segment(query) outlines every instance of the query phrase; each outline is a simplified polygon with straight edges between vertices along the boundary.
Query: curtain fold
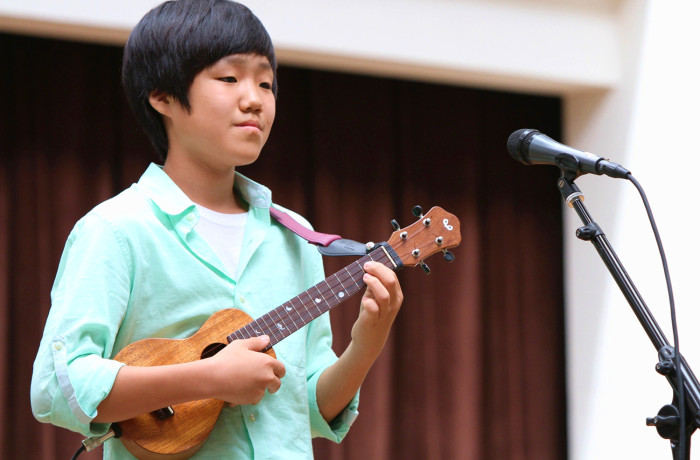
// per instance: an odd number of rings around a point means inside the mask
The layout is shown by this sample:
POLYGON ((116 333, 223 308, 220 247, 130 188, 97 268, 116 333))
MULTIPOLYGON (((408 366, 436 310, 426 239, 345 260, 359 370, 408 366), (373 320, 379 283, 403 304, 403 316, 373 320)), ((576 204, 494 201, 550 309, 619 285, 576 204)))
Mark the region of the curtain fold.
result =
MULTIPOLYGON (((416 221, 410 208, 440 206, 460 219, 463 239, 450 264, 437 255, 426 261, 432 270, 428 276, 419 268, 406 268, 399 273, 406 299, 385 349, 368 376, 361 392, 360 415, 344 443, 314 440, 316 458, 337 460, 384 459, 503 459, 562 460, 566 458, 566 409, 564 363, 561 207, 556 185, 557 168, 524 168, 509 157, 504 146, 510 132, 528 126, 560 138, 561 105, 559 99, 282 67, 276 125, 259 161, 240 171, 273 189, 273 200, 306 216, 317 230, 364 242, 387 240, 393 231, 391 218, 406 226, 416 221)), ((0 458, 68 459, 80 445, 81 436, 34 421, 29 404, 30 371, 50 304, 49 293, 66 238, 74 223, 94 205, 128 187, 156 157, 129 111, 118 82, 122 49, 0 34, 5 70, 0 76, 6 99, 0 112, 0 350, 0 458)), ((359 299, 351 299, 331 312, 337 352, 344 350, 359 307, 359 299)), ((326 258, 328 275, 352 262, 352 257, 326 258)), ((80 458, 100 458, 99 451, 80 458)))

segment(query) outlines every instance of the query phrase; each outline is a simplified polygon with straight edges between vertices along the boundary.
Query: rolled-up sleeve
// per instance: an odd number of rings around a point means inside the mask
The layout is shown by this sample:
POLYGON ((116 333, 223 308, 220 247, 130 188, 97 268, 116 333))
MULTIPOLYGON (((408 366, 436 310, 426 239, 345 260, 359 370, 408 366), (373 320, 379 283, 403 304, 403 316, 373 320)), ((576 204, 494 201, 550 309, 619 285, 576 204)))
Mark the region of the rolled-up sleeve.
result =
MULTIPOLYGON (((340 443, 347 433, 358 415, 359 397, 359 390, 341 413, 329 423, 323 417, 318 406, 317 397, 317 389, 318 381, 322 373, 339 359, 332 348, 333 340, 329 314, 327 313, 317 318, 309 324, 306 345, 307 394, 309 407, 310 427, 312 437, 321 437, 340 443)), ((322 281, 325 277, 322 258, 316 247, 303 241, 302 271, 307 289, 308 288, 322 281)), ((310 224, 300 216, 287 210, 288 213, 306 227, 311 229, 310 224)))
POLYGON ((31 403, 34 416, 39 420, 87 435, 98 435, 107 432, 109 424, 92 424, 99 405, 109 393, 122 364, 110 359, 115 338, 128 304, 131 282, 128 250, 124 242, 112 225, 98 215, 89 214, 76 224, 66 244, 51 295, 51 308, 34 365, 31 386, 31 403))
MULTIPOLYGON (((332 333, 329 314, 325 313, 310 323, 307 338, 307 388, 309 405, 310 425, 312 437, 321 437, 340 443, 349 430, 358 415, 359 397, 359 390, 343 411, 330 423, 325 420, 320 411, 317 400, 317 387, 319 378, 324 371, 338 359, 332 348, 332 333)), ((321 257, 317 254, 315 270, 317 282, 324 278, 321 257)))

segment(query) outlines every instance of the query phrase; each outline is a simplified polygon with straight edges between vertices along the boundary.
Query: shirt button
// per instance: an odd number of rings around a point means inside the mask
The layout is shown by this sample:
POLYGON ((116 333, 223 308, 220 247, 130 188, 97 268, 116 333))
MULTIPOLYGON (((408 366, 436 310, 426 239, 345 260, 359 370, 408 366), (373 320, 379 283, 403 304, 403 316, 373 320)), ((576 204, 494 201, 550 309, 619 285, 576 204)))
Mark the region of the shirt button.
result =
POLYGON ((192 213, 191 213, 187 215, 186 218, 189 221, 193 221, 195 217, 192 213))
POLYGON ((245 297, 241 295, 240 297, 239 295, 239 299, 241 303, 245 303, 246 301, 245 297))
POLYGON ((54 348, 56 351, 60 351, 63 347, 63 344, 61 342, 58 342, 54 343, 54 348))
POLYGON ((255 422, 256 420, 256 418, 254 414, 252 412, 249 416, 249 418, 251 422, 255 422))

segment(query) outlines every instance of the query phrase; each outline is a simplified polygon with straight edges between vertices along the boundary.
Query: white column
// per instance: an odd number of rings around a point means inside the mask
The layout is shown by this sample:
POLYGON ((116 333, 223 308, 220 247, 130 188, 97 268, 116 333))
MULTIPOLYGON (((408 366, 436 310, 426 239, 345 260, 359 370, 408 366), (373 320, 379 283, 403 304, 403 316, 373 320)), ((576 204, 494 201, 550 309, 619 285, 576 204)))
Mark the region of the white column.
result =
MULTIPOLYGON (((700 30, 695 22, 700 15, 700 2, 654 0, 625 2, 620 10, 621 84, 608 93, 574 95, 565 100, 566 143, 611 158, 629 169, 646 190, 664 244, 673 282, 680 333, 680 349, 696 372, 700 374, 700 301, 698 297, 700 247, 694 198, 696 191, 694 165, 700 157, 698 142, 700 96, 698 64, 700 30)), ((673 398, 670 384, 653 370, 658 355, 591 243, 576 240, 573 232, 582 223, 572 209, 565 209, 565 254, 570 460, 590 460, 608 458, 649 459, 672 459, 669 443, 644 423, 647 416, 652 416, 673 398)), ((586 176, 576 181, 586 197, 585 205, 604 231, 667 338, 673 344, 668 298, 659 255, 640 197, 630 182, 598 176, 586 176)), ((700 459, 700 454, 692 449, 694 458, 700 459)))

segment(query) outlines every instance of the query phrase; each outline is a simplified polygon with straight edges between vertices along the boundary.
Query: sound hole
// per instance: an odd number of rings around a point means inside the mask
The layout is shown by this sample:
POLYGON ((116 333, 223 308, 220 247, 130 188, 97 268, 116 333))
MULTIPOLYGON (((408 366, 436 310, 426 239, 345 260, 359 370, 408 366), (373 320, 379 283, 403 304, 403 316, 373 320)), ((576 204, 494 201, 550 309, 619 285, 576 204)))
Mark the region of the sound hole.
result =
POLYGON ((213 343, 204 348, 204 349, 201 354, 201 358, 203 359, 208 358, 213 356, 224 348, 225 348, 226 345, 221 343, 213 343))

